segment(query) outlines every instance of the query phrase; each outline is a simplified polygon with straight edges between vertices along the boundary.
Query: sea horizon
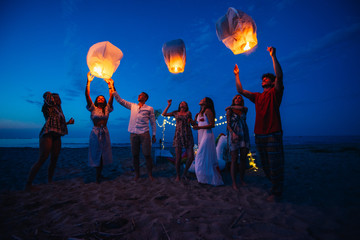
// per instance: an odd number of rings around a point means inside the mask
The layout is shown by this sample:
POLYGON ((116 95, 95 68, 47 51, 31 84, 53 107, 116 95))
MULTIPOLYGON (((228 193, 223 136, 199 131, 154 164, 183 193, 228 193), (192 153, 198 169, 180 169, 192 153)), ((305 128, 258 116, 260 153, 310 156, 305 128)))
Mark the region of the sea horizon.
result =
MULTIPOLYGON (((360 136, 284 136, 283 141, 284 145, 321 144, 329 144, 352 143, 360 143, 360 136)), ((0 148, 23 148, 27 147, 32 148, 39 148, 39 138, 14 138, 12 139, 0 139, 0 148)), ((62 148, 87 148, 89 139, 87 138, 74 138, 62 137, 62 148)), ((112 140, 112 147, 130 147, 130 142, 123 142, 112 140)), ((172 141, 170 142, 165 141, 164 144, 165 147, 172 147, 172 141)), ((255 147, 255 140, 253 136, 250 139, 251 145, 255 147)), ((160 147, 160 143, 156 142, 158 143, 153 144, 153 147, 160 147)))

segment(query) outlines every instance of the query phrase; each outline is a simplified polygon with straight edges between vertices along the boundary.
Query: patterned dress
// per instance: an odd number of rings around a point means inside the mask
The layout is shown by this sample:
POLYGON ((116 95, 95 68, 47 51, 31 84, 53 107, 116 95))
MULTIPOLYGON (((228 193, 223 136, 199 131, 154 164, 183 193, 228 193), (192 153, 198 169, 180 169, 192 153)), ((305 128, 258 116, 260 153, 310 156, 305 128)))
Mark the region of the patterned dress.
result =
POLYGON ((187 111, 186 115, 180 115, 178 111, 176 111, 172 113, 176 120, 176 126, 174 138, 173 142, 173 146, 176 147, 187 148, 191 147, 191 149, 194 145, 194 141, 193 137, 192 130, 189 124, 189 121, 192 120, 191 112, 187 111))
POLYGON ((46 121, 39 135, 41 137, 46 134, 50 134, 49 133, 60 136, 63 136, 69 133, 68 132, 65 117, 60 107, 54 106, 50 106, 46 104, 44 104, 43 108, 42 106, 42 111, 46 121))
POLYGON ((231 151, 234 151, 244 147, 249 149, 250 147, 250 143, 249 132, 248 127, 246 123, 246 114, 242 112, 241 116, 240 116, 232 111, 230 111, 230 127, 232 130, 232 132, 227 134, 229 137, 229 147, 231 151))

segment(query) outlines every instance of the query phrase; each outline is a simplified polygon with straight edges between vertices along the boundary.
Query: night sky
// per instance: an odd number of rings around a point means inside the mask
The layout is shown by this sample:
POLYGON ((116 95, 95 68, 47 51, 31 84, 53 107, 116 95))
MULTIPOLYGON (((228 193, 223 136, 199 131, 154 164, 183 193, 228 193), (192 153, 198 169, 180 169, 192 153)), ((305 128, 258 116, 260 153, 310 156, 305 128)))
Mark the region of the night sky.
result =
MULTIPOLYGON (((235 63, 239 66, 241 79, 244 89, 254 92, 261 92, 261 74, 273 71, 271 58, 266 50, 268 46, 276 46, 278 59, 283 69, 285 89, 281 109, 284 136, 360 135, 359 119, 360 87, 359 73, 360 39, 360 8, 357 1, 258 0, 248 1, 198 1, 194 0, 176 1, 122 1, 94 0, 32 1, 2 0, 0 4, 0 100, 2 104, 0 112, 0 138, 37 138, 44 121, 41 109, 43 101, 42 96, 45 91, 58 92, 61 98, 63 111, 67 119, 75 118, 75 125, 69 126, 69 138, 87 138, 92 128, 90 113, 86 110, 85 89, 87 71, 86 56, 90 47, 97 42, 108 41, 120 48, 124 55, 117 70, 113 76, 117 90, 121 97, 135 103, 139 93, 145 90, 150 96, 147 104, 162 111, 167 105, 167 99, 174 99, 170 111, 176 110, 181 101, 187 101, 194 117, 200 108, 198 104, 206 95, 214 100, 217 119, 225 115, 225 108, 230 105, 236 91, 233 70, 235 63), (218 19, 226 14, 229 6, 241 10, 253 18, 257 26, 258 46, 249 54, 235 55, 217 38, 215 24, 218 19), (184 73, 173 74, 168 71, 162 53, 162 44, 175 39, 182 39, 186 45, 187 59, 184 73)), ((127 128, 130 112, 114 101, 114 111, 110 115, 108 126, 112 142, 130 142, 127 128)), ((91 85, 91 96, 94 100, 99 94, 109 97, 107 85, 102 79, 96 78, 91 85)), ((249 109, 247 120, 251 136, 254 128, 255 116, 255 105, 246 99, 245 104, 249 109)), ((172 141, 174 126, 166 125, 166 141, 172 141)), ((214 128, 215 134, 225 131, 225 124, 214 128)), ((157 139, 161 137, 162 130, 158 128, 157 139)))

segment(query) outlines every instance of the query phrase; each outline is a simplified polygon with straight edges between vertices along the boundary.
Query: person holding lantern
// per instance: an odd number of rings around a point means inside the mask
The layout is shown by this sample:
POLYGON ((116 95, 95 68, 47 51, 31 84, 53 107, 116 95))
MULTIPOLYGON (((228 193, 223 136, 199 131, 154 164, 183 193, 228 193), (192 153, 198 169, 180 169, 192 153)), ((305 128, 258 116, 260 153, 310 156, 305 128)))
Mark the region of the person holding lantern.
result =
POLYGON ((41 167, 45 162, 51 154, 50 163, 48 169, 48 183, 52 182, 58 158, 61 148, 61 137, 68 134, 67 124, 74 124, 74 120, 72 117, 67 123, 61 107, 61 101, 60 97, 57 93, 45 92, 43 95, 44 103, 42 107, 42 111, 46 121, 39 135, 39 156, 38 160, 32 167, 29 174, 26 185, 25 189, 30 191, 32 187, 32 183, 41 167))
POLYGON ((216 186, 223 185, 223 181, 221 176, 216 153, 215 140, 212 130, 215 126, 215 113, 214 104, 211 98, 205 97, 199 102, 200 108, 200 112, 196 114, 193 126, 194 130, 198 130, 198 150, 195 159, 195 172, 198 182, 201 183, 210 184, 216 186))
POLYGON ((149 97, 147 93, 141 92, 138 96, 138 103, 132 103, 125 100, 120 97, 115 88, 112 80, 110 79, 112 82, 112 86, 114 90, 113 94, 117 102, 124 107, 130 110, 131 112, 128 128, 130 135, 131 149, 133 157, 133 162, 135 173, 135 181, 139 180, 140 174, 140 146, 141 146, 143 154, 146 160, 147 171, 150 180, 153 181, 154 179, 152 175, 152 168, 151 145, 151 140, 154 144, 156 141, 156 123, 154 111, 153 107, 149 106, 145 104, 149 97), (149 125, 149 121, 152 131, 152 138, 150 138, 149 125))
POLYGON ((271 73, 267 73, 262 76, 263 93, 256 92, 254 93, 243 89, 242 85, 239 78, 239 69, 236 64, 234 70, 237 91, 246 98, 255 103, 256 114, 255 125, 254 129, 256 146, 260 157, 263 169, 267 177, 272 183, 270 194, 267 200, 272 201, 279 200, 283 192, 284 172, 284 157, 282 137, 283 133, 281 124, 280 107, 284 90, 282 69, 276 57, 276 48, 272 47, 268 47, 268 50, 272 59, 275 75, 271 73))
POLYGON ((176 126, 173 144, 175 148, 176 162, 175 161, 176 171, 176 181, 180 181, 180 172, 181 160, 182 148, 185 148, 187 153, 187 159, 183 176, 187 176, 186 175, 194 159, 194 151, 193 149, 194 145, 194 141, 192 131, 190 124, 192 121, 192 115, 188 108, 188 104, 184 101, 180 102, 179 106, 177 111, 174 111, 170 113, 166 113, 171 105, 172 100, 168 100, 168 104, 161 115, 166 116, 173 116, 176 120, 176 126))
POLYGON ((90 134, 89 140, 88 161, 88 165, 96 168, 96 182, 99 183, 102 177, 101 173, 104 165, 111 164, 112 162, 112 153, 110 137, 107 125, 109 113, 113 111, 113 83, 109 80, 105 80, 109 86, 109 92, 110 98, 107 104, 105 97, 101 95, 97 96, 94 104, 90 96, 90 83, 93 81, 94 77, 90 72, 87 75, 87 82, 85 91, 85 95, 87 103, 86 107, 91 113, 91 119, 94 125, 90 134))
POLYGON ((246 161, 250 146, 250 141, 248 127, 246 123, 246 116, 248 109, 247 107, 244 107, 244 101, 241 95, 239 94, 234 97, 232 101, 232 105, 226 108, 227 126, 227 132, 229 147, 231 158, 231 170, 232 186, 234 190, 238 190, 236 183, 236 175, 237 159, 240 152, 240 166, 239 164, 240 181, 242 185, 245 185, 244 179, 245 171, 247 166, 246 161))

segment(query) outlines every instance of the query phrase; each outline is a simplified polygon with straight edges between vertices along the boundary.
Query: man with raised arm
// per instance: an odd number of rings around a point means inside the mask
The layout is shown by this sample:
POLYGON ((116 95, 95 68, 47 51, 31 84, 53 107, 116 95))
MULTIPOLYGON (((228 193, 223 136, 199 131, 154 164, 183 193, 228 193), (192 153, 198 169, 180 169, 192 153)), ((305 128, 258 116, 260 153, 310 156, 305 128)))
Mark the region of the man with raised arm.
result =
POLYGON ((148 175, 151 181, 153 181, 152 170, 151 143, 151 140, 154 144, 156 141, 156 122, 153 107, 149 106, 145 104, 149 97, 147 93, 141 92, 138 96, 138 103, 132 103, 125 100, 120 97, 115 88, 112 79, 109 80, 112 84, 113 91, 113 95, 118 103, 119 102, 122 106, 132 111, 131 112, 128 128, 130 135, 131 149, 133 157, 133 163, 135 171, 135 182, 140 176, 140 146, 142 147, 142 151, 146 161, 148 175), (152 138, 150 138, 149 125, 149 121, 151 126, 152 134, 152 138))
POLYGON ((270 194, 267 200, 272 201, 279 200, 283 192, 284 172, 284 157, 282 137, 283 133, 281 123, 280 110, 280 106, 282 99, 284 90, 283 79, 283 73, 276 56, 276 48, 272 47, 268 47, 268 50, 272 59, 275 75, 271 73, 263 74, 262 81, 263 93, 251 92, 243 89, 242 85, 239 78, 239 70, 236 64, 234 70, 237 91, 242 95, 254 103, 255 103, 256 115, 254 131, 257 150, 260 157, 263 169, 267 177, 272 183, 270 194))

